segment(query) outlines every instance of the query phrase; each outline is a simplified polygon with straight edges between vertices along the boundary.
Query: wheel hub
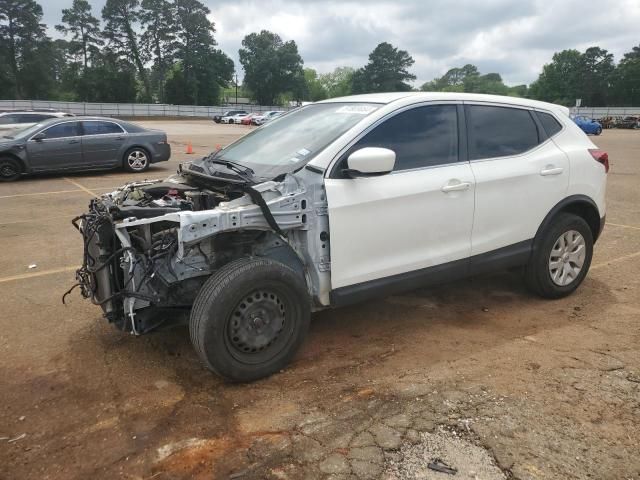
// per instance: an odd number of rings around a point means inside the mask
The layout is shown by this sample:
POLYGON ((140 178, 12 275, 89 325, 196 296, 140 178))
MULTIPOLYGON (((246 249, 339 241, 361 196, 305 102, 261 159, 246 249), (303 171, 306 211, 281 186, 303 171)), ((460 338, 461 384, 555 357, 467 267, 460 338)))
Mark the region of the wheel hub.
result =
POLYGON ((585 260, 586 250, 586 243, 584 237, 578 232, 573 229, 562 234, 556 241, 551 251, 548 268, 552 281, 559 286, 565 286, 570 284, 577 278, 581 271, 585 260))
POLYGON ((241 300, 231 316, 229 332, 229 339, 232 346, 237 350, 243 353, 256 353, 262 351, 274 343, 285 326, 285 308, 283 303, 277 295, 271 292, 261 290, 252 293, 241 300))

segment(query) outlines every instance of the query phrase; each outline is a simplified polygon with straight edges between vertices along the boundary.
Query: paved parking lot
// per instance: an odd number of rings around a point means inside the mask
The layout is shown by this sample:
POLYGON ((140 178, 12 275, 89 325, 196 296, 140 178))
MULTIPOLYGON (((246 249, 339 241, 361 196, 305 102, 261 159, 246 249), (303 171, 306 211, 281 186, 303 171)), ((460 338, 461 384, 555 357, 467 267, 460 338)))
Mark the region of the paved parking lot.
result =
MULTIPOLYGON (((249 385, 227 385, 200 366, 184 328, 137 338, 119 333, 101 319, 100 310, 73 294, 68 306, 61 305, 61 295, 73 282, 73 272, 81 258, 81 239, 69 221, 84 210, 89 199, 137 176, 121 172, 38 177, 0 186, 0 479, 154 478, 159 479, 220 478, 395 478, 407 446, 440 429, 486 449, 505 475, 525 479, 640 479, 640 131, 607 130, 593 141, 609 152, 613 170, 609 173, 607 227, 596 246, 592 269, 583 286, 571 297, 557 301, 544 301, 526 293, 516 272, 491 275, 314 315, 310 335, 291 367, 275 376, 249 385)), ((229 142, 251 127, 216 125, 206 121, 146 122, 167 130, 175 156, 136 178, 160 178, 174 172, 190 140, 197 155, 229 142)), ((432 478, 426 470, 415 478, 432 478)), ((464 457, 456 468, 466 469, 464 457)))

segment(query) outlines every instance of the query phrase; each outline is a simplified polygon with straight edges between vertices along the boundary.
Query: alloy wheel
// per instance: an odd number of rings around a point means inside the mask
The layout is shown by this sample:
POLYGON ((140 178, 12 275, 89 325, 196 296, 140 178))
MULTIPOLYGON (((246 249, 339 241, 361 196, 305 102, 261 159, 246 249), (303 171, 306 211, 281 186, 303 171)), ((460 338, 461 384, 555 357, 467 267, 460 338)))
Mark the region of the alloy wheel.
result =
POLYGON ((579 275, 585 262, 586 244, 584 237, 577 230, 569 230, 561 235, 555 242, 550 254, 548 266, 549 273, 552 280, 556 285, 562 286, 566 286, 573 282, 579 275))

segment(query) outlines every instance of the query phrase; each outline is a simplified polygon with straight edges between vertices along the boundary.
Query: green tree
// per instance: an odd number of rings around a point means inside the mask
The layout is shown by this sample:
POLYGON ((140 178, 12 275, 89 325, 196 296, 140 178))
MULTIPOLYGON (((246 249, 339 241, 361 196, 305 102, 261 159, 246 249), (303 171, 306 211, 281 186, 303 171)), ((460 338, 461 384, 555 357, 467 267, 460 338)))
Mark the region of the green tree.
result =
POLYGON ((140 15, 139 6, 139 0, 107 0, 102 12, 102 17, 106 23, 104 31, 104 35, 109 41, 111 47, 115 53, 123 57, 130 59, 136 67, 138 74, 143 86, 143 101, 151 101, 151 91, 149 79, 145 64, 146 59, 139 45, 139 37, 137 33, 136 22, 140 15))
POLYGON ((405 82, 415 80, 415 75, 409 73, 408 69, 414 64, 414 60, 407 51, 401 50, 386 42, 382 42, 369 54, 369 63, 365 66, 354 73, 352 77, 352 87, 353 93, 385 92, 392 91, 411 91, 411 86, 405 82))
MULTIPOLYGON (((215 104, 219 102, 221 89, 229 84, 232 78, 234 70, 233 62, 229 57, 216 47, 216 42, 214 38, 215 25, 206 18, 211 12, 204 4, 197 0, 175 0, 177 27, 176 36, 179 41, 176 50, 176 56, 180 61, 182 68, 182 84, 185 91, 181 97, 193 104, 215 104)), ((185 103, 176 101, 176 92, 172 85, 171 96, 167 90, 167 101, 174 103, 185 103)), ((178 76, 172 71, 172 82, 176 83, 178 76)))
POLYGON ((101 37, 100 24, 99 20, 93 16, 90 5, 87 0, 74 0, 71 8, 62 10, 62 23, 54 28, 64 34, 72 36, 71 42, 69 46, 72 53, 82 53, 83 65, 86 70, 89 63, 89 59, 97 55, 100 48, 104 43, 101 37))
POLYGON ((582 56, 581 97, 585 106, 607 106, 610 94, 610 86, 615 67, 613 56, 608 51, 598 47, 591 47, 586 50, 582 56))
POLYGON ((324 88, 327 93, 328 98, 331 98, 350 95, 352 93, 351 89, 352 77, 355 71, 352 67, 337 67, 334 71, 326 74, 321 74, 318 79, 320 83, 324 88))
POLYGON ((313 102, 323 100, 327 98, 327 92, 324 87, 320 81, 316 70, 309 68, 304 68, 304 92, 305 94, 303 98, 306 100, 315 101, 313 102))
POLYGON ((242 40, 242 47, 239 51, 240 62, 245 72, 244 83, 252 93, 254 98, 262 105, 270 105, 274 104, 278 96, 289 91, 299 90, 300 80, 303 76, 303 62, 298 52, 297 46, 294 41, 283 42, 279 35, 263 29, 260 33, 251 33, 242 40))
POLYGON ((42 51, 39 44, 46 41, 45 26, 40 23, 43 14, 41 6, 33 0, 1 0, 0 5, 0 50, 9 68, 6 77, 6 83, 2 85, 2 96, 6 97, 23 98, 31 93, 25 87, 23 69, 27 68, 30 74, 36 73, 46 75, 46 70, 33 72, 42 51))
POLYGON ((624 54, 616 69, 613 80, 612 95, 615 104, 623 106, 635 106, 640 105, 640 45, 634 47, 631 51, 624 54))
POLYGON ((175 56, 176 50, 176 34, 177 28, 175 16, 175 5, 166 0, 141 0, 140 21, 145 28, 141 38, 141 46, 153 60, 152 75, 152 81, 156 85, 158 100, 165 102, 164 86, 167 72, 175 56))

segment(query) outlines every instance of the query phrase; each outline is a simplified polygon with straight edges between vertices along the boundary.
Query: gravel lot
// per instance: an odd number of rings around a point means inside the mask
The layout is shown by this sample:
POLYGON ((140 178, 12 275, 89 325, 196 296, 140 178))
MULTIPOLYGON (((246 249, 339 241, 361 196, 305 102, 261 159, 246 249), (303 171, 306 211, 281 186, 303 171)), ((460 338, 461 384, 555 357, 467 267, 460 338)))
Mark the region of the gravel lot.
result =
MULTIPOLYGON (((120 171, 30 178, 0 187, 0 479, 200 479, 331 478, 335 479, 402 478, 639 479, 640 471, 640 131, 607 130, 593 141, 610 153, 607 226, 597 244, 592 269, 583 286, 570 298, 546 302, 526 292, 516 272, 490 275, 314 315, 310 336, 291 366, 276 376, 247 385, 229 385, 202 368, 182 328, 137 338, 117 332, 102 320, 99 309, 75 295, 65 308, 60 296, 73 282, 73 271, 81 258, 81 239, 68 221, 84 210, 91 195, 103 193, 137 176, 120 171), (455 477, 424 468, 437 456, 460 472, 455 477)), ((161 178, 175 171, 189 140, 199 156, 244 134, 251 128, 194 121, 140 122, 168 132, 175 157, 136 178, 161 178)))

